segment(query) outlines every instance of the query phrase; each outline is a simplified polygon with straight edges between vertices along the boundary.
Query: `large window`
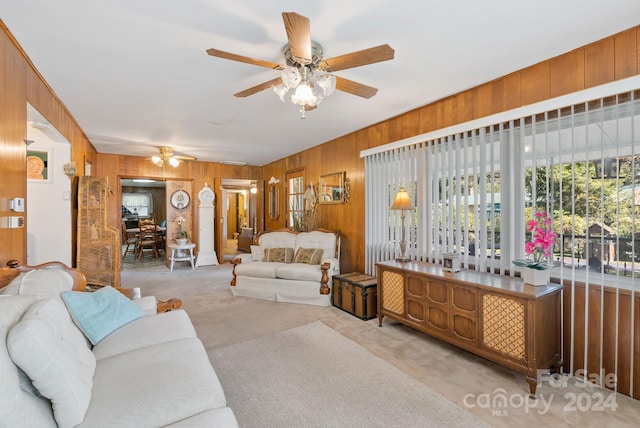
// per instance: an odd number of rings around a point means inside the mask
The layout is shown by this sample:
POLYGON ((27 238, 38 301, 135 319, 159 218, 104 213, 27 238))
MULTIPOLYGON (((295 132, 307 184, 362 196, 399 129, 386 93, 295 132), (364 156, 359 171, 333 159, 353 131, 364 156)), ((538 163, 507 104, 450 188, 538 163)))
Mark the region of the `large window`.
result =
POLYGON ((552 216, 555 230, 561 236, 554 248, 552 277, 626 287, 635 284, 634 277, 640 277, 640 251, 637 224, 640 208, 640 155, 635 147, 640 139, 640 91, 632 91, 418 142, 365 156, 366 192, 366 269, 369 274, 375 272, 375 262, 395 258, 401 233, 400 213, 388 210, 399 187, 406 187, 414 201, 415 211, 406 217, 407 253, 412 259, 439 262, 445 252, 455 252, 461 254, 464 267, 512 274, 519 269, 510 262, 516 258, 523 258, 526 239, 525 222, 537 211, 546 211, 552 216))
POLYGON ((136 215, 141 218, 145 218, 153 216, 153 198, 151 193, 122 193, 122 216, 131 215, 136 215))

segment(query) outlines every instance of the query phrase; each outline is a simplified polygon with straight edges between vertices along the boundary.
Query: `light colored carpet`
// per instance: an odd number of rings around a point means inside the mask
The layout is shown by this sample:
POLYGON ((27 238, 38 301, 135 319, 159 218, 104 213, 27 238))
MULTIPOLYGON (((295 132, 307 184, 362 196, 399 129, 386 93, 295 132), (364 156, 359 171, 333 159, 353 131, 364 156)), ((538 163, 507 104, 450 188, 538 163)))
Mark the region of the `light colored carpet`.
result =
MULTIPOLYGON (((616 408, 597 408, 598 397, 609 397, 610 392, 599 388, 584 388, 573 378, 567 378, 567 386, 557 387, 545 382, 538 387, 540 398, 537 402, 525 399, 528 394, 528 385, 522 375, 388 319, 378 328, 378 320, 363 321, 335 307, 324 308, 298 304, 279 303, 232 296, 229 285, 232 268, 230 264, 199 267, 194 270, 186 263, 179 263, 171 273, 165 266, 122 270, 122 287, 140 287, 143 295, 154 295, 161 299, 180 298, 208 352, 247 342, 249 350, 256 339, 272 337, 277 333, 319 321, 434 391, 440 394, 463 410, 498 428, 549 426, 590 428, 611 427, 637 427, 640 420, 640 402, 615 393, 616 408), (506 408, 489 405, 494 399, 505 396, 512 401, 506 408), (576 409, 576 397, 581 399, 581 404, 591 404, 586 408, 576 409)), ((396 391, 385 387, 385 378, 375 376, 371 393, 382 391, 392 400, 396 391)), ((237 379, 225 377, 222 383, 225 391, 231 391, 237 379)), ((322 357, 322 364, 328 371, 337 370, 336 364, 322 357)), ((251 391, 253 379, 244 378, 245 388, 251 391)), ((258 399, 256 408, 250 410, 258 415, 261 410, 258 399)), ((219 372, 218 364, 217 359, 213 366, 219 372)), ((234 376, 242 375, 237 370, 234 376)), ((334 393, 341 393, 336 387, 334 393)), ((325 412, 331 412, 327 405, 325 412)))
POLYGON ((324 324, 320 320, 306 325, 247 342, 209 351, 210 358, 225 389, 228 404, 234 411, 241 427, 283 427, 287 426, 310 427, 489 427, 485 423, 462 409, 427 387, 324 324))

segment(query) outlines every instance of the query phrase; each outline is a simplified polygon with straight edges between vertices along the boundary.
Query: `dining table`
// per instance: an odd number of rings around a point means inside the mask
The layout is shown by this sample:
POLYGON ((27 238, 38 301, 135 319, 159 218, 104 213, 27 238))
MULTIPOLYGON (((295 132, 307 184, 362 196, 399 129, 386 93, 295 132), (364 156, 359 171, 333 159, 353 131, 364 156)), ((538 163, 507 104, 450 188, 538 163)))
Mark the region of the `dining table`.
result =
MULTIPOLYGON (((134 227, 136 228, 127 228, 126 231, 129 234, 136 234, 140 232, 140 228, 138 227, 134 227)), ((166 227, 158 226, 156 228, 156 232, 166 232, 166 227)))

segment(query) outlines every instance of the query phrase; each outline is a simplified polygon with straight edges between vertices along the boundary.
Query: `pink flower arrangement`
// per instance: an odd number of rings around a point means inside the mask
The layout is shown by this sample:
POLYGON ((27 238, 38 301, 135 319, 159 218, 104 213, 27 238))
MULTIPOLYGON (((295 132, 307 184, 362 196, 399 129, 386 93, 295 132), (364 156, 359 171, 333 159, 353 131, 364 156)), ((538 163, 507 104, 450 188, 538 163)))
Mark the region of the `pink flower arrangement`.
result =
POLYGON ((529 256, 533 256, 533 260, 529 259, 521 259, 513 261, 514 265, 541 270, 547 269, 551 266, 544 260, 548 258, 552 255, 552 250, 557 238, 557 234, 553 231, 551 219, 546 212, 540 211, 535 213, 534 219, 528 221, 526 225, 526 230, 532 234, 532 240, 526 243, 525 248, 525 253, 529 256))

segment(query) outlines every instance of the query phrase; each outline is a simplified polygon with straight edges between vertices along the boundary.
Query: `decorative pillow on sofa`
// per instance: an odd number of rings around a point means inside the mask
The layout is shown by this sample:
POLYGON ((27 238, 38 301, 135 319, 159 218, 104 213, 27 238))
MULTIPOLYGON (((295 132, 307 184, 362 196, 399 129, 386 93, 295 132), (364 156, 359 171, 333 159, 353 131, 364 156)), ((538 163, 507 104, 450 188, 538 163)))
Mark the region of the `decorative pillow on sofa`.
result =
POLYGON ((7 427, 23 427, 58 428, 54 418, 51 403, 47 398, 40 395, 25 372, 19 368, 11 358, 7 346, 7 338, 11 330, 22 318, 31 305, 39 299, 36 295, 20 295, 10 296, 0 294, 0 426, 7 427))
POLYGON ((317 265, 321 263, 323 253, 323 249, 307 248, 298 248, 295 255, 294 259, 294 263, 304 263, 313 265, 317 265))
POLYGON ((252 260, 256 261, 260 261, 263 259, 264 255, 264 247, 259 246, 255 245, 250 245, 252 260))
POLYGON ((141 308, 118 291, 112 287, 106 286, 93 293, 76 291, 62 292, 62 297, 74 322, 94 345, 119 328, 145 315, 141 308))
POLYGON ((96 362, 94 355, 86 346, 84 337, 73 324, 65 307, 60 301, 53 299, 37 301, 27 310, 21 320, 11 329, 7 338, 7 348, 13 362, 29 376, 33 385, 41 395, 51 400, 54 418, 60 428, 73 427, 81 423, 84 418, 90 402, 96 362))
POLYGON ((264 248, 264 255, 262 261, 266 262, 270 262, 291 263, 294 255, 293 248, 264 248))

